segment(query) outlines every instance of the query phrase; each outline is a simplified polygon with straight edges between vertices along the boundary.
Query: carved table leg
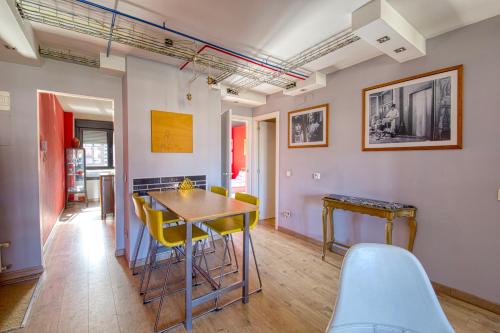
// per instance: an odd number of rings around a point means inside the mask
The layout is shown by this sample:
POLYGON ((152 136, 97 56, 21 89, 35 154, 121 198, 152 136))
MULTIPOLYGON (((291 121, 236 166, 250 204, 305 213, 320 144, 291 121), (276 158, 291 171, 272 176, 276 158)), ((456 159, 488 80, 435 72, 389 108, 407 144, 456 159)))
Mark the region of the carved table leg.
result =
POLYGON ((334 210, 333 208, 329 208, 328 212, 329 216, 329 237, 329 244, 331 245, 334 241, 334 210))
POLYGON ((387 221, 385 226, 386 236, 386 244, 392 245, 392 233, 393 221, 393 217, 391 216, 389 217, 387 217, 387 221))
POLYGON ((415 217, 410 217, 409 219, 408 217, 408 222, 410 230, 409 241, 408 246, 408 250, 411 252, 413 249, 415 239, 417 230, 417 225, 415 217))
POLYGON ((322 260, 324 260, 325 259, 328 241, 327 240, 327 221, 328 209, 325 205, 323 208, 322 214, 323 232, 323 241, 322 260))

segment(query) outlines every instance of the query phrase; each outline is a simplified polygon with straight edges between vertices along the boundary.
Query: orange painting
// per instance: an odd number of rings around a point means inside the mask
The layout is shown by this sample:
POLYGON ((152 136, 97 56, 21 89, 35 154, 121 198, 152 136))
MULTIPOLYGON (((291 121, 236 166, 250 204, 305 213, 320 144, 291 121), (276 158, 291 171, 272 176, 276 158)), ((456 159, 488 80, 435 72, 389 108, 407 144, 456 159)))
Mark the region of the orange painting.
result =
POLYGON ((151 112, 151 151, 154 152, 181 153, 193 153, 193 116, 190 114, 186 114, 170 112, 165 112, 153 110, 151 112))

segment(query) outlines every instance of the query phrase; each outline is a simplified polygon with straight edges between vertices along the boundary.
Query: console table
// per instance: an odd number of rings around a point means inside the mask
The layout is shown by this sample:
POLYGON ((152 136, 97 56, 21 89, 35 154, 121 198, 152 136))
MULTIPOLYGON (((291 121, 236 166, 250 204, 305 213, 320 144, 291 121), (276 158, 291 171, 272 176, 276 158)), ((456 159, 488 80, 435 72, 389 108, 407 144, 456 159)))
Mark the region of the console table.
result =
POLYGON ((333 244, 339 245, 342 247, 349 247, 334 240, 334 224, 333 215, 335 209, 339 209, 378 217, 386 219, 385 231, 386 244, 392 244, 392 239, 393 219, 401 217, 406 217, 409 225, 410 232, 408 246, 408 250, 412 252, 417 229, 416 218, 416 207, 409 205, 399 203, 382 201, 370 199, 333 194, 323 196, 323 212, 322 216, 323 222, 323 246, 322 259, 325 259, 327 248, 333 244))

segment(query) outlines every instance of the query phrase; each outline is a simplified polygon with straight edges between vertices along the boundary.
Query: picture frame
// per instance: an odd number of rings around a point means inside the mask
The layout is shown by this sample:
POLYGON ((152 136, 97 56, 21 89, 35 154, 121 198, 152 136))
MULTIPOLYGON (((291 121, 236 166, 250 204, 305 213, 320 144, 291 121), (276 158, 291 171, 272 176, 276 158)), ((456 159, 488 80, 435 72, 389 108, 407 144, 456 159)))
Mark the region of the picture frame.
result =
POLYGON ((409 150, 462 149, 462 125, 463 65, 457 65, 369 87, 362 90, 362 151, 409 150))
POLYGON ((301 109, 288 112, 288 148, 303 148, 328 147, 329 131, 329 104, 324 104, 301 109))

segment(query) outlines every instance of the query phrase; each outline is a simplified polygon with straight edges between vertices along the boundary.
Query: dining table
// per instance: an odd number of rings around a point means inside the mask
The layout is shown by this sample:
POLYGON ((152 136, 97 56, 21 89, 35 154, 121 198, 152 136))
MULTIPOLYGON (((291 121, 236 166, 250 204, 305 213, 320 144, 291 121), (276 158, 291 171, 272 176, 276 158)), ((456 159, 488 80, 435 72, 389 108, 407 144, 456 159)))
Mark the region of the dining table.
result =
POLYGON ((193 308, 234 290, 241 289, 241 301, 246 304, 249 300, 249 235, 250 213, 259 209, 257 206, 200 189, 192 189, 188 190, 154 191, 147 192, 151 199, 151 205, 155 202, 176 214, 186 224, 185 263, 185 308, 184 325, 186 330, 192 330, 193 308), (195 224, 238 215, 243 215, 244 230, 242 239, 243 247, 242 279, 225 287, 221 286, 211 278, 209 273, 193 262, 192 224, 195 224), (192 290, 193 268, 205 278, 212 286, 212 291, 208 293, 193 299, 192 290))

